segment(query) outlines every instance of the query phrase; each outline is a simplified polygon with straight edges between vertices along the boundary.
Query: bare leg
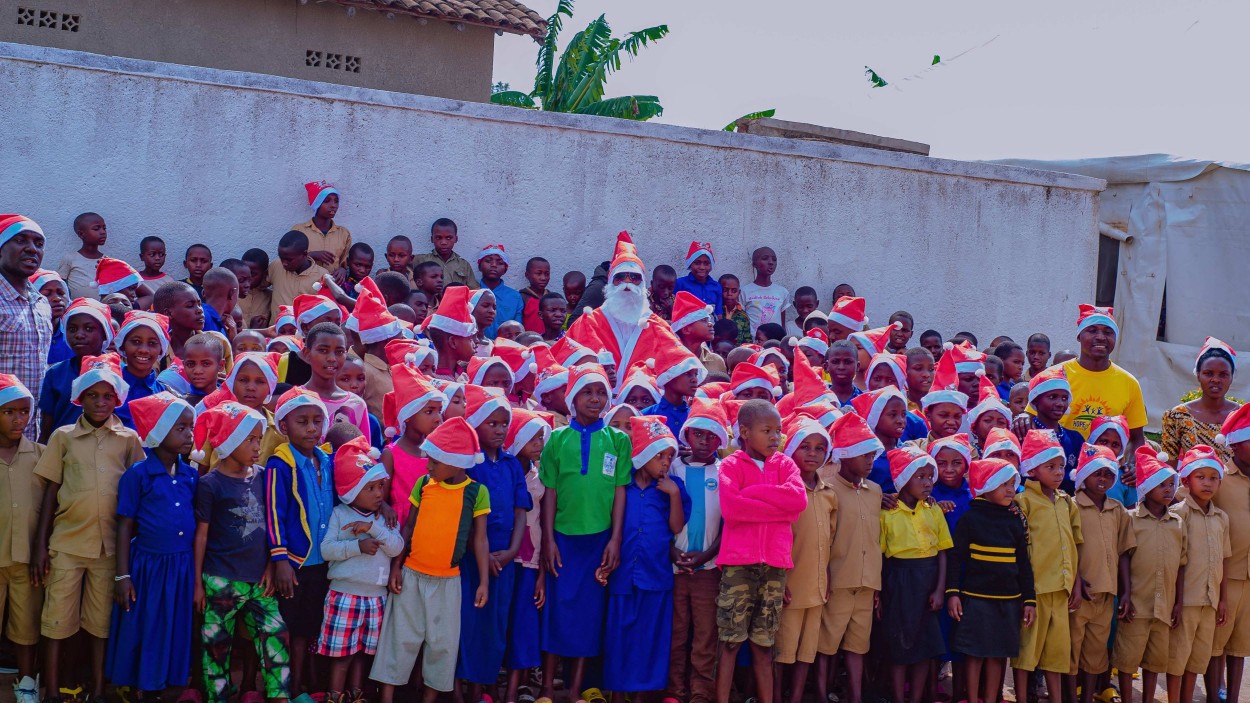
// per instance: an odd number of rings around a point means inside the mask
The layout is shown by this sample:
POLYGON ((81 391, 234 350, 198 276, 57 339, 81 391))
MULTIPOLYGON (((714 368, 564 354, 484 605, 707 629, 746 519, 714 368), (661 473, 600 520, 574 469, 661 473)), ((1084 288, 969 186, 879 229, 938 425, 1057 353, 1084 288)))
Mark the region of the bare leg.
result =
POLYGON ((751 643, 752 669, 756 681, 757 695, 759 703, 773 703, 773 672, 772 647, 764 647, 751 643))
POLYGON ((816 669, 816 683, 817 703, 828 703, 828 694, 830 685, 836 673, 836 655, 830 655, 818 654, 815 661, 816 669))
POLYGON ((783 694, 783 682, 785 678, 785 674, 790 672, 794 665, 775 663, 773 665, 773 700, 779 703, 787 700, 783 694))
POLYGON ((1235 657, 1226 655, 1225 658, 1227 665, 1227 681, 1226 685, 1227 693, 1227 700, 1235 702, 1239 700, 1239 694, 1242 682, 1244 666, 1244 658, 1240 657, 1235 657))
POLYGON ((717 703, 729 703, 730 695, 732 690, 736 656, 742 643, 719 642, 719 654, 716 681, 716 687, 717 703))
POLYGON ((1013 669, 1014 685, 1016 699, 1018 703, 1022 703, 1028 700, 1029 690, 1029 676, 1031 672, 1018 669, 1013 669))
POLYGON ((1081 671, 1080 675, 1082 679, 1082 691, 1080 699, 1082 703, 1091 703, 1095 690, 1098 686, 1098 682, 1099 674, 1081 671))
POLYGON ((59 696, 60 680, 60 674, 59 663, 62 640, 44 637, 44 683, 48 696, 59 696))
POLYGON ((571 697, 575 701, 581 698, 582 695, 585 669, 585 658, 575 658, 574 663, 570 692, 571 697))
POLYGON ((923 662, 909 666, 911 693, 910 699, 911 703, 920 703, 925 691, 925 683, 929 673, 929 662, 923 662))
POLYGON ((308 646, 307 638, 290 635, 290 649, 291 693, 292 697, 296 697, 304 690, 304 672, 308 646))
MULTIPOLYGON (((1121 697, 1124 703, 1133 703, 1132 678, 1132 672, 1128 672, 1120 671, 1118 678, 1118 683, 1121 693, 1121 697)), ((1143 703, 1149 703, 1153 694, 1153 690, 1147 691, 1145 688, 1145 676, 1143 671, 1143 703)))
POLYGON ((987 658, 983 660, 982 668, 984 673, 984 684, 981 690, 987 693, 994 693, 996 702, 1003 700, 1001 693, 1003 684, 1006 665, 1006 659, 1002 658, 987 658))
MULTIPOLYGON (((792 688, 789 700, 789 703, 801 703, 807 680, 811 664, 806 662, 797 661, 792 667, 792 673, 791 682, 792 688)), ((822 696, 820 698, 819 703, 827 703, 827 699, 822 696)), ((780 703, 781 699, 779 695, 776 700, 780 703)))
POLYGON ((848 684, 850 699, 849 703, 862 703, 862 695, 864 671, 864 655, 849 652, 845 652, 846 666, 848 674, 848 684))
POLYGON ((1181 676, 1180 691, 1180 701, 1192 702, 1193 700, 1197 677, 1196 673, 1187 671, 1181 676))
POLYGON ((384 683, 379 685, 379 703, 393 703, 393 695, 395 687, 394 685, 384 683))
POLYGON ((514 669, 509 671, 508 680, 505 696, 506 703, 515 703, 519 686, 522 671, 514 669))
MULTIPOLYGON (((979 698, 981 690, 981 674, 984 660, 979 657, 966 656, 964 664, 968 703, 980 703, 979 698)), ((958 667, 952 666, 952 675, 958 667)), ((956 698, 953 694, 952 699, 956 698)))
POLYGON ((422 699, 423 703, 435 703, 441 693, 432 687, 426 686, 423 692, 422 699))
POLYGON ((348 669, 351 663, 352 657, 337 657, 329 658, 330 663, 329 674, 328 691, 335 693, 343 693, 345 690, 348 669))
POLYGON ((904 693, 907 668, 905 665, 892 665, 890 669, 892 694, 894 703, 904 703, 904 693))
POLYGON ((1061 693, 1061 674, 1058 672, 1044 671, 1042 673, 1045 680, 1050 697, 1051 703, 1057 703, 1058 697, 1061 693))
POLYGON ((1183 681, 1183 677, 1166 674, 1166 687, 1168 703, 1180 703, 1181 697, 1181 689, 1183 681))
POLYGON ((90 644, 92 679, 92 693, 96 696, 103 696, 105 689, 104 663, 107 639, 88 636, 90 644))
POLYGON ((554 685, 555 671, 559 664, 559 657, 551 653, 544 653, 543 658, 543 679, 541 696, 554 700, 554 685))
POLYGON ((1142 669, 1143 703, 1152 703, 1154 699, 1155 691, 1158 677, 1158 673, 1142 669))

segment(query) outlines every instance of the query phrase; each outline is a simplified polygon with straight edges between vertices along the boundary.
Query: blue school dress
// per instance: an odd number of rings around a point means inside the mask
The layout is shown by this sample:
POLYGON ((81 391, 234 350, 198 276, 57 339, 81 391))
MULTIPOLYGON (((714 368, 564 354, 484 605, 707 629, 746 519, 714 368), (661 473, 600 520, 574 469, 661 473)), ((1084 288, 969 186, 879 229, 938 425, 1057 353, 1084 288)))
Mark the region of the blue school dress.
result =
POLYGON ((149 452, 148 458, 135 464, 123 474, 118 487, 117 515, 134 519, 136 523, 130 554, 130 573, 136 596, 128 613, 114 603, 111 621, 105 674, 117 686, 130 686, 143 691, 159 691, 169 687, 185 687, 190 673, 193 627, 194 574, 193 540, 196 528, 193 502, 199 474, 179 459, 172 477, 161 462, 149 452))
POLYGON ((126 399, 114 412, 127 428, 136 429, 129 408, 129 403, 135 400, 159 393, 168 390, 165 384, 158 380, 156 371, 151 371, 145 378, 140 378, 131 373, 128 367, 122 366, 122 378, 129 387, 126 399))
MULTIPOLYGON (((607 625, 603 659, 605 688, 615 692, 635 692, 661 690, 667 686, 672 625, 674 576, 669 550, 675 536, 669 527, 670 497, 658 489, 654 482, 642 489, 632 480, 627 486, 619 566, 609 577, 607 625)), ((684 514, 683 521, 688 520, 692 509, 691 499, 681 479, 669 476, 679 489, 684 514)))
MULTIPOLYGON (((456 667, 456 678, 487 685, 495 683, 507 648, 507 636, 516 577, 514 572, 520 568, 513 562, 506 563, 497 577, 479 574, 475 559, 467 558, 460 563, 462 592, 460 642, 460 652, 456 667), (486 605, 481 608, 474 607, 474 596, 483 576, 489 578, 489 597, 486 605)), ((466 472, 472 480, 482 483, 488 489, 491 500, 491 510, 487 517, 487 541, 491 553, 508 549, 511 542, 516 509, 531 510, 534 505, 525 480, 525 471, 514 456, 500 450, 493 462, 489 457, 466 472)))

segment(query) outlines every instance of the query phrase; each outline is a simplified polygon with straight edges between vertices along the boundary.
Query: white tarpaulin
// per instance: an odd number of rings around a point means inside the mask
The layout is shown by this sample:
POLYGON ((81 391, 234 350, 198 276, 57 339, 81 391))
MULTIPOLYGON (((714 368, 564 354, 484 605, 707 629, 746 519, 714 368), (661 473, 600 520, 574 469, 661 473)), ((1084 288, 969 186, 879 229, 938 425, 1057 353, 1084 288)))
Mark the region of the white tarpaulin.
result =
MULTIPOLYGON (((1243 280, 1250 244, 1250 165, 1183 159, 1162 154, 1063 161, 1003 160, 999 163, 1085 175, 1105 179, 1109 185, 1101 197, 1100 228, 1106 236, 1129 235, 1120 244, 1114 303, 1121 330, 1114 360, 1139 378, 1149 414, 1149 430, 1159 430, 1163 413, 1177 404, 1181 396, 1197 387, 1193 372, 1194 358, 1207 335, 1220 338, 1240 350, 1250 349, 1250 286, 1243 280), (1164 340, 1157 339, 1167 286, 1164 340)), ((1236 375, 1229 394, 1250 400, 1250 370, 1236 375)), ((1058 349, 1068 342, 1055 340, 1058 349)))

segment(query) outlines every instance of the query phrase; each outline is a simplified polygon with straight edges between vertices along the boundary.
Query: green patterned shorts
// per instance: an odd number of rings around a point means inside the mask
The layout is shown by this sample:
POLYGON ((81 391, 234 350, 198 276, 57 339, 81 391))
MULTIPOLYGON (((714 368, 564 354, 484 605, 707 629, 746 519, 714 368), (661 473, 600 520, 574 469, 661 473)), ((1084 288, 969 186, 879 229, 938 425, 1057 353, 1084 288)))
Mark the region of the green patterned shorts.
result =
POLYGON ((779 626, 785 587, 786 569, 759 564, 753 565, 723 567, 717 602, 717 623, 720 641, 728 643, 741 643, 749 639, 753 644, 763 647, 773 647, 779 626))
POLYGON ((260 661, 265 698, 289 698, 290 676, 287 628, 279 613, 276 597, 264 595, 261 585, 204 575, 203 579, 207 604, 202 627, 203 654, 202 659, 204 682, 209 703, 225 703, 233 692, 230 680, 231 662, 231 647, 236 626, 242 624, 247 626, 260 661))

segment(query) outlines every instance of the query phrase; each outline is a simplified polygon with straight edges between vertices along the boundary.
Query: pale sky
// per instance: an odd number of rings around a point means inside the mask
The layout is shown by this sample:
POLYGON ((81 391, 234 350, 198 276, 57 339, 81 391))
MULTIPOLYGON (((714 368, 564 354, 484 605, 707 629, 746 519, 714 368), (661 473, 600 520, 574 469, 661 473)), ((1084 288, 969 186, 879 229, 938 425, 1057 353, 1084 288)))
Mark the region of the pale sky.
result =
MULTIPOLYGON (((606 97, 628 94, 657 94, 666 110, 657 122, 717 129, 746 112, 775 107, 780 118, 929 143, 935 156, 963 159, 1026 158, 1056 159, 1149 153, 1250 162, 1250 63, 1244 59, 1245 32, 1250 23, 1250 3, 1243 0, 1098 0, 1052 0, 1048 2, 889 0, 850 3, 825 0, 579 0, 562 36, 562 43, 603 12, 616 33, 667 23, 671 33, 608 79, 606 97), (864 74, 867 64, 891 84, 872 90, 864 74), (929 67, 936 53, 945 63, 929 67)), ((527 37, 505 35, 496 39, 495 78, 525 92, 532 88, 537 45, 527 37)), ((545 17, 553 11, 557 0, 523 0, 545 17)))

